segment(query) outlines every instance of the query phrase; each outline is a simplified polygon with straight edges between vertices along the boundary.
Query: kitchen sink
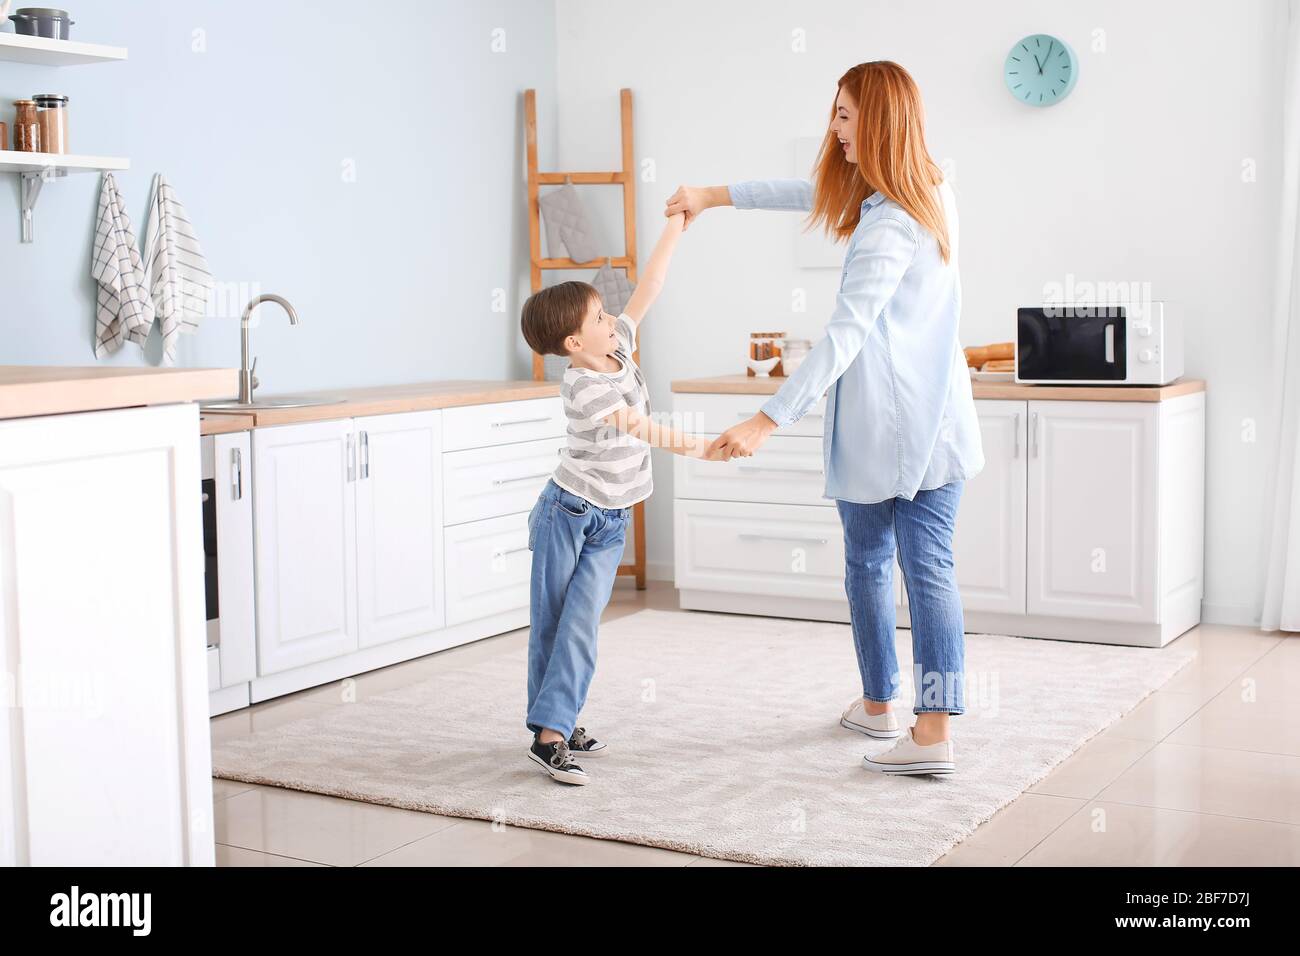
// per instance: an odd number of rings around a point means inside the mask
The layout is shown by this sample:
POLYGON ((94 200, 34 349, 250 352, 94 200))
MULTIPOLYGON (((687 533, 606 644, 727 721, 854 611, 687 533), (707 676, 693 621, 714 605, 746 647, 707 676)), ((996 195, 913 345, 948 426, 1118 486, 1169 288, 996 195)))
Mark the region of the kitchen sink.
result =
POLYGON ((347 402, 346 396, 315 395, 309 396, 294 396, 290 395, 261 398, 255 398, 252 402, 244 403, 236 401, 229 401, 200 404, 200 411, 254 411, 260 409, 291 408, 307 407, 347 402))

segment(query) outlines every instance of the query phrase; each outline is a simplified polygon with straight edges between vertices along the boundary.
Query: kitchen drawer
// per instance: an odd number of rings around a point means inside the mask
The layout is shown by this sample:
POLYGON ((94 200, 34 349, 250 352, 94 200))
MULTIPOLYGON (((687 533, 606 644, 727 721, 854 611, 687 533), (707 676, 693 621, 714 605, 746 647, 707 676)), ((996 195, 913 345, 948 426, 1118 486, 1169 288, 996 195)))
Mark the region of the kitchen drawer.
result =
POLYGON ((675 583, 677 588, 845 601, 843 535, 838 513, 835 508, 676 499, 675 504, 675 583))
POLYGON ((498 516, 530 511, 547 479, 554 473, 558 462, 558 453, 564 442, 562 436, 533 441, 446 453, 442 456, 445 524, 449 526, 498 516))
MULTIPOLYGON (((718 434, 754 415, 771 396, 764 395, 676 393, 674 397, 674 418, 684 430, 704 434, 718 434)), ((822 436, 826 403, 824 397, 799 421, 782 428, 774 434, 781 436, 822 436)))
POLYGON ((566 421, 561 398, 551 398, 447 408, 443 410, 443 447, 445 451, 456 451, 565 435, 566 421))
POLYGON ((823 445, 821 437, 785 437, 778 435, 768 440, 750 457, 735 458, 725 462, 716 462, 674 455, 674 495, 679 498, 809 505, 833 507, 834 501, 822 497, 825 486, 823 445))
POLYGON ((531 553, 528 549, 527 512, 505 516, 467 523, 447 530, 445 537, 447 620, 449 626, 529 606, 531 553))

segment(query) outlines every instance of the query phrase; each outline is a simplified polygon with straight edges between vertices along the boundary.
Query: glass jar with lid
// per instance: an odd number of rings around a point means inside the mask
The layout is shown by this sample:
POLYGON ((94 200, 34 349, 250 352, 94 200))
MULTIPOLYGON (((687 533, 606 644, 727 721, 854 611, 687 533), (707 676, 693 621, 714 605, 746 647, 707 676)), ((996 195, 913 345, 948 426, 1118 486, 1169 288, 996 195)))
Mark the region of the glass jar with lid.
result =
POLYGON ((61 154, 69 152, 68 139, 68 97, 64 95, 48 93, 34 96, 33 101, 36 107, 40 130, 41 152, 61 154))

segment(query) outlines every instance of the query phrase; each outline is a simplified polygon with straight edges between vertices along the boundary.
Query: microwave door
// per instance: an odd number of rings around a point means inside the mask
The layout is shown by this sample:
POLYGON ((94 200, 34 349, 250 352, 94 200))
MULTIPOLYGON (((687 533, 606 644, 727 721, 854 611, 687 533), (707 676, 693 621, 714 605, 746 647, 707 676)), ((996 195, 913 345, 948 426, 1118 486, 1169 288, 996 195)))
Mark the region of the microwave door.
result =
POLYGON ((1017 375, 1021 380, 1089 382, 1123 381, 1126 377, 1125 323, 1123 314, 1075 314, 1065 310, 1020 309, 1018 317, 1018 359, 1017 375))

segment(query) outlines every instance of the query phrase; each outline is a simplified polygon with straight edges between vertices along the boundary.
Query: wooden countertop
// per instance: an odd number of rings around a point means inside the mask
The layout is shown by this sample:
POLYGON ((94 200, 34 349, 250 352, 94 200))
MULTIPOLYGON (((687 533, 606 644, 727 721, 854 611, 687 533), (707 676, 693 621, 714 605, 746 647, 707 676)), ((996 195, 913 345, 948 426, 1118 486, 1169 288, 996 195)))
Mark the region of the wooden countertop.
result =
POLYGON ((244 413, 235 413, 225 414, 214 412, 202 412, 200 416, 200 434, 204 436, 230 433, 248 430, 254 427, 254 419, 252 415, 244 413))
POLYGON ((211 369, 50 366, 0 366, 0 419, 13 418, 220 399, 237 391, 238 379, 236 369, 211 369))
MULTIPOLYGON (((1163 386, 1062 386, 1018 384, 1014 382, 989 382, 971 381, 975 399, 989 399, 1157 402, 1188 394, 1205 391, 1205 381, 1195 379, 1181 379, 1172 384, 1163 386)), ((709 393, 773 395, 787 379, 781 378, 749 376, 741 374, 672 381, 671 388, 674 393, 709 393)))
POLYGON ((326 390, 293 394, 304 397, 327 396, 344 400, 303 407, 241 409, 236 410, 202 409, 204 417, 238 417, 251 420, 226 431, 256 427, 324 421, 361 416, 395 413, 559 396, 558 382, 452 380, 399 385, 326 390))

